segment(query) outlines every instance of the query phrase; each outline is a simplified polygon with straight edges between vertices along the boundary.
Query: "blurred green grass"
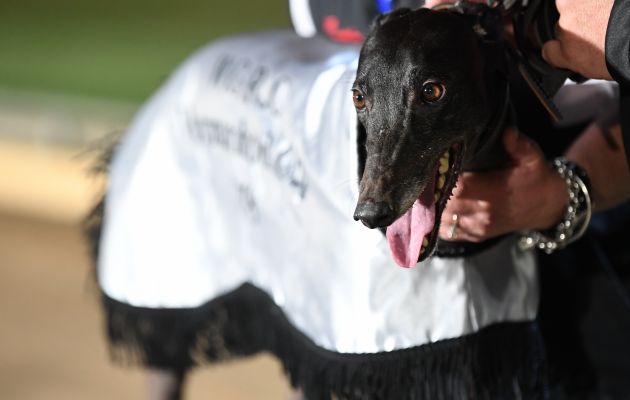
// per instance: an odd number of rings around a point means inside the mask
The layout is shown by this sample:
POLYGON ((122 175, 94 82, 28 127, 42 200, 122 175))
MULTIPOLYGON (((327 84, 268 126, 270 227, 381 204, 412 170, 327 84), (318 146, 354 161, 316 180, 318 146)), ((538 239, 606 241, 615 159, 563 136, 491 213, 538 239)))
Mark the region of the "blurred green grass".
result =
POLYGON ((223 1, 211 0, 111 0, 106 2, 93 0, 0 0, 0 87, 52 92, 139 103, 158 87, 174 68, 197 48, 220 36, 275 27, 289 27, 287 0, 256 1, 236 0, 223 1))

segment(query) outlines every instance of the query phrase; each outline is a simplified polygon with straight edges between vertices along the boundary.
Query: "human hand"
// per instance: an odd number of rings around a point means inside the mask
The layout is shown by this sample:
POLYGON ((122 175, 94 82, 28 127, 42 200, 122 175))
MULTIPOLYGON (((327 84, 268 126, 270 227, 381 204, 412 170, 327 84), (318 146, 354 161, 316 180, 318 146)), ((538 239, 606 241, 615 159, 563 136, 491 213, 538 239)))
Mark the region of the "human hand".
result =
POLYGON ((555 40, 548 41, 543 45, 542 55, 545 60, 555 67, 569 69, 588 78, 613 80, 607 68, 605 58, 605 43, 607 26, 614 0, 555 0, 560 16, 556 29, 555 40))
POLYGON ((462 173, 441 218, 440 237, 446 240, 459 240, 477 242, 509 232, 531 229, 547 229, 562 219, 568 200, 568 195, 565 183, 556 171, 549 165, 541 151, 535 143, 514 128, 509 128, 503 136, 505 149, 512 159, 511 164, 504 169, 481 173, 462 173), (454 214, 458 215, 458 225, 454 236, 450 237, 454 214))

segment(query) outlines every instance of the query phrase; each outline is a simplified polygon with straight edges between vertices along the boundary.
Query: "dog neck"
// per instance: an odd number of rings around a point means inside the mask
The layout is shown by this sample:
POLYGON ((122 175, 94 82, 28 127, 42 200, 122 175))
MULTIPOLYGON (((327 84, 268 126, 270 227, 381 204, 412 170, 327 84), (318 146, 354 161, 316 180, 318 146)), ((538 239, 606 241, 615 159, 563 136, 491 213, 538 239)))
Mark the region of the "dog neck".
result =
POLYGON ((491 97, 495 99, 490 106, 493 111, 490 116, 482 132, 480 132, 472 142, 466 152, 467 156, 464 161, 462 169, 466 171, 484 171, 499 168, 503 166, 509 161, 509 157, 505 151, 502 140, 502 135, 506 127, 510 125, 512 121, 509 88, 507 77, 503 78, 500 85, 489 92, 491 97))

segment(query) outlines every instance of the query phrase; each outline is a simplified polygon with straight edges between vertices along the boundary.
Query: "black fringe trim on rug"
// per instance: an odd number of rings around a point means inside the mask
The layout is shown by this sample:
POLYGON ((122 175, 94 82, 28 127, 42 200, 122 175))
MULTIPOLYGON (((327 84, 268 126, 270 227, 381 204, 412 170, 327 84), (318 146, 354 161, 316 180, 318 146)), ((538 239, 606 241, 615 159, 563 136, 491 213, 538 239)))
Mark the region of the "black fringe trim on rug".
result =
POLYGON ((497 324, 483 329, 477 333, 402 350, 370 354, 338 353, 321 348, 290 324, 282 311, 265 292, 250 284, 245 285, 198 308, 162 309, 134 307, 103 296, 110 347, 115 360, 163 369, 184 370, 200 364, 232 359, 264 351, 274 354, 281 362, 293 387, 300 388, 307 399, 419 399, 442 400, 473 399, 545 399, 545 387, 543 365, 543 350, 537 327, 531 322, 497 324))
MULTIPOLYGON (((265 292, 250 284, 245 284, 239 288, 196 308, 163 309, 134 307, 102 295, 107 331, 112 358, 122 364, 132 364, 161 369, 184 371, 198 365, 233 359, 265 351, 274 354, 282 364, 292 386, 300 389, 306 398, 312 400, 352 399, 389 400, 481 400, 546 399, 545 372, 543 368, 544 353, 537 326, 534 322, 504 323, 484 328, 477 333, 402 350, 371 354, 345 354, 326 350, 318 346, 289 322, 283 312, 265 292)), ((99 246, 105 203, 103 196, 86 218, 84 226, 94 260, 98 258, 99 246)), ((114 143, 105 147, 101 162, 95 172, 105 174, 114 148, 114 143)))

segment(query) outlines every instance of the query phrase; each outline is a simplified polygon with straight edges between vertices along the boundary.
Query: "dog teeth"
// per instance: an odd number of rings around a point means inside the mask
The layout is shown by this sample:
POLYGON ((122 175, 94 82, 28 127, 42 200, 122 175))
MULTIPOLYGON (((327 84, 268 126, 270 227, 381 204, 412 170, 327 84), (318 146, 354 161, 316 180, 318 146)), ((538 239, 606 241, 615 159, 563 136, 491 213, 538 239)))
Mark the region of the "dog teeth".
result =
POLYGON ((446 176, 443 174, 441 174, 438 179, 437 185, 438 189, 442 189, 444 187, 446 179, 446 176))
POLYGON ((422 247, 420 247, 420 254, 424 253, 427 249, 429 246, 429 239, 427 239, 426 236, 422 242, 422 247))
POLYGON ((422 246, 421 247, 420 254, 423 254, 426 250, 429 244, 429 242, 427 238, 425 237, 423 240, 422 246))
POLYGON ((439 175, 436 184, 436 191, 434 195, 434 201, 437 203, 440 199, 442 195, 441 191, 444 187, 446 182, 446 173, 449 169, 449 159, 450 157, 448 149, 442 155, 439 160, 439 165, 438 169, 439 175))
POLYGON ((448 157, 446 157, 442 156, 440 159, 439 164, 440 162, 439 169, 439 173, 442 174, 446 173, 448 171, 449 167, 449 162, 448 157))

